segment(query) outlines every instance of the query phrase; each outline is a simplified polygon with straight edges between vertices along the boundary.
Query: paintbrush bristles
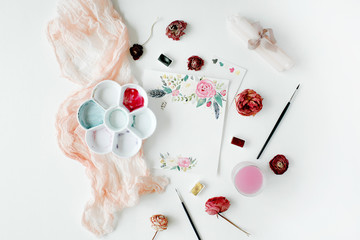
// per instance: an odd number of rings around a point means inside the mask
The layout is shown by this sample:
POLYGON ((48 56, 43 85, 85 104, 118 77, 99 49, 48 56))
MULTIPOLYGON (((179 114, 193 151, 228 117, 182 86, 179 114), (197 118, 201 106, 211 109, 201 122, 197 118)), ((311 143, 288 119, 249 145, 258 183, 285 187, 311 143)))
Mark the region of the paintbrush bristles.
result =
POLYGON ((296 92, 299 88, 300 84, 298 84, 298 85, 290 99, 289 102, 291 102, 296 92))
POLYGON ((181 202, 183 202, 182 196, 181 195, 177 189, 175 187, 175 190, 181 202))

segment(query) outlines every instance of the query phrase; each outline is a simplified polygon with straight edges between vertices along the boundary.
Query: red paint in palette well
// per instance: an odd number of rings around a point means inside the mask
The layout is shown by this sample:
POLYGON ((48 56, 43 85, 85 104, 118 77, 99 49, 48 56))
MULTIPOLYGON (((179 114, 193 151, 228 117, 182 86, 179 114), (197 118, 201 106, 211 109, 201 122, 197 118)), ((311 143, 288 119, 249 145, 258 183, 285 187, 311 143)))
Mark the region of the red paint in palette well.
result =
POLYGON ((131 112, 135 110, 144 106, 144 99, 139 93, 137 89, 133 88, 127 88, 124 93, 124 96, 123 105, 131 112))

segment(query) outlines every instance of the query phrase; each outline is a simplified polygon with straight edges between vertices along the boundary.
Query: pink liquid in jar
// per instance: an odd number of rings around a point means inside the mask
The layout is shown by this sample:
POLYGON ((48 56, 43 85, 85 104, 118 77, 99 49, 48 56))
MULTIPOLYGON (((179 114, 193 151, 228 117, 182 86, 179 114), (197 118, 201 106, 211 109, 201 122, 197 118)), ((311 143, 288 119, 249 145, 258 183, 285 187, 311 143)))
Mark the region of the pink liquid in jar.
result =
POLYGON ((240 169, 236 174, 234 178, 234 182, 235 186, 239 192, 244 194, 245 195, 253 195, 257 193, 262 187, 263 183, 263 175, 261 171, 258 167, 249 165, 251 166, 246 166, 240 169))

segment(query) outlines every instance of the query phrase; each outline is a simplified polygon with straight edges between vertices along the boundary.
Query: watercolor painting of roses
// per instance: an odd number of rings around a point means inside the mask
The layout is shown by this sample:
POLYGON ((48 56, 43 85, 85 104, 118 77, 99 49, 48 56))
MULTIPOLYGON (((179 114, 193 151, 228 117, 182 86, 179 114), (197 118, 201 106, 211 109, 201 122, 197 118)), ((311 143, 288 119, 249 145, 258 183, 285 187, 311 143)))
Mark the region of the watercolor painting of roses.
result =
POLYGON ((176 170, 185 172, 195 167, 197 163, 196 159, 191 157, 184 157, 180 156, 176 157, 171 156, 169 153, 162 154, 160 152, 160 160, 161 166, 159 166, 163 169, 176 170))
POLYGON ((175 75, 168 74, 164 74, 160 77, 163 85, 158 89, 153 89, 148 92, 151 98, 162 98, 170 95, 172 98, 171 100, 175 102, 179 102, 196 104, 197 109, 198 108, 204 105, 209 109, 212 109, 216 119, 219 119, 221 111, 223 104, 226 100, 227 94, 224 84, 215 80, 211 80, 203 77, 198 80, 193 76, 187 75, 183 76, 179 74, 175 75))

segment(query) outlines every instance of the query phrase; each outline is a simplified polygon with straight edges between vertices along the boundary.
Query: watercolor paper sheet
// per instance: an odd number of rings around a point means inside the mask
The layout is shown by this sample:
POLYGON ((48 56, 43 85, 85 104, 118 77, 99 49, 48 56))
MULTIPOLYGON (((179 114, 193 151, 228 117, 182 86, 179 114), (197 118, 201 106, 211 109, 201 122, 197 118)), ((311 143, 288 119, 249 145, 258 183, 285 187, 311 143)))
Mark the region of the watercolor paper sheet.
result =
POLYGON ((167 73, 148 70, 144 72, 143 81, 145 90, 148 92, 149 100, 149 107, 155 114, 157 118, 157 128, 153 136, 147 140, 144 146, 144 152, 150 168, 163 169, 185 173, 193 173, 205 175, 216 175, 220 154, 224 120, 226 113, 229 81, 225 80, 196 76, 188 74, 181 74, 167 73))
MULTIPOLYGON (((215 56, 211 59, 211 63, 209 64, 208 71, 209 75, 216 77, 218 77, 230 80, 230 86, 228 96, 228 102, 227 106, 229 110, 232 105, 233 105, 235 97, 239 92, 240 87, 247 72, 247 69, 244 68, 238 65, 232 63, 220 57, 215 56)), ((234 107, 232 108, 236 111, 234 107)))

